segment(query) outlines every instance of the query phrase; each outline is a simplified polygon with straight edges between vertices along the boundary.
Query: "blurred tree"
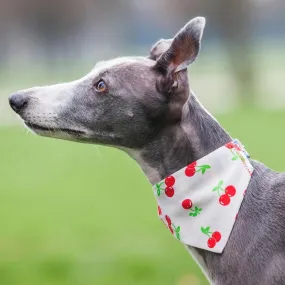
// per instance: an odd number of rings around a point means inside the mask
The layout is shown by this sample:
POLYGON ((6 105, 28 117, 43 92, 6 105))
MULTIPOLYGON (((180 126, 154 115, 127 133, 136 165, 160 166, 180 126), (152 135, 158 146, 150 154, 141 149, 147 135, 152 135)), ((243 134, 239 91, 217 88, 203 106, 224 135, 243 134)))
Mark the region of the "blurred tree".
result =
POLYGON ((30 31, 37 35, 42 45, 42 49, 44 52, 44 56, 46 60, 46 64, 52 66, 64 55, 65 57, 70 59, 76 57, 77 48, 76 41, 73 39, 81 25, 83 17, 83 13, 84 7, 77 1, 72 1, 64 0, 58 1, 54 0, 46 1, 26 0, 27 2, 23 8, 26 14, 23 20, 26 24, 30 31))
POLYGON ((11 12, 12 9, 13 11, 13 5, 7 0, 2 0, 0 3, 0 62, 2 69, 5 64, 7 64, 8 59, 9 41, 8 32, 9 34, 8 28, 11 28, 11 21, 9 16, 11 12))
POLYGON ((212 16, 215 20, 219 30, 228 50, 229 59, 234 77, 235 77, 242 107, 250 107, 254 102, 254 61, 251 37, 252 39, 251 20, 251 2, 248 0, 241 0, 237 1, 233 0, 217 0, 213 6, 213 12, 212 16))
POLYGON ((254 59, 252 49, 252 36, 251 23, 252 1, 248 0, 217 0, 210 5, 208 1, 204 0, 200 1, 178 0, 179 4, 176 1, 175 11, 188 20, 192 16, 202 15, 206 17, 212 25, 206 29, 217 29, 226 50, 233 76, 235 80, 240 101, 240 105, 243 107, 250 107, 254 102, 254 59))

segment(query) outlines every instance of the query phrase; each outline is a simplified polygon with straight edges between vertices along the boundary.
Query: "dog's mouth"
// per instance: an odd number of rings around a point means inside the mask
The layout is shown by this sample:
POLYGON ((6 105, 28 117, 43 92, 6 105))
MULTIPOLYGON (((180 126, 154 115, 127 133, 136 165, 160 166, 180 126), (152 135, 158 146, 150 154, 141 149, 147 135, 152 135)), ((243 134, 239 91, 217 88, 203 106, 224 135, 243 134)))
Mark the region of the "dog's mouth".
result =
POLYGON ((26 126, 30 128, 36 132, 38 131, 49 132, 61 132, 66 133, 72 135, 84 135, 85 133, 85 132, 77 130, 66 128, 62 128, 46 127, 42 126, 32 123, 25 122, 26 126))

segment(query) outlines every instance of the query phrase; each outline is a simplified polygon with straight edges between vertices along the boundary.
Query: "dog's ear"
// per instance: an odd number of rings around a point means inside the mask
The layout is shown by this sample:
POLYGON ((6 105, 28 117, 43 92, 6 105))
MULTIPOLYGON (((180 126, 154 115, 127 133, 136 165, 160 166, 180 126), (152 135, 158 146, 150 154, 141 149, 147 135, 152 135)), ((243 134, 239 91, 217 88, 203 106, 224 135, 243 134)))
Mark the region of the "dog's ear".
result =
POLYGON ((159 49, 167 48, 158 58, 155 67, 159 70, 168 75, 176 73, 182 70, 187 68, 197 57, 199 52, 204 28, 206 22, 204 17, 198 17, 193 19, 184 26, 176 35, 172 40, 168 40, 165 42, 159 42, 153 47, 154 51, 154 54, 158 54, 159 49), (156 48, 157 44, 159 46, 156 48), (167 45, 169 45, 168 49, 167 45))
POLYGON ((171 45, 173 41, 173 39, 162 39, 153 45, 153 46, 150 51, 150 53, 149 58, 153 60, 157 60, 162 54, 168 50, 171 45))

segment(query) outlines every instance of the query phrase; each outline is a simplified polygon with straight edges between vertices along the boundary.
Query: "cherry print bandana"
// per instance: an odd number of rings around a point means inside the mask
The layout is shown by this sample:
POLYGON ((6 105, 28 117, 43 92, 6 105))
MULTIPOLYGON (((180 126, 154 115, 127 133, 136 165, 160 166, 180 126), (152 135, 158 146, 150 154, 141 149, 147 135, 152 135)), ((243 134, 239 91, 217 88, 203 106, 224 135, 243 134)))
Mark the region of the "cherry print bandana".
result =
POLYGON ((158 213, 161 219, 173 235, 184 244, 195 247, 218 253, 222 253, 226 245, 233 227, 251 177, 254 169, 249 160, 249 155, 238 140, 234 140, 195 162, 192 163, 153 186, 154 191, 158 204, 158 213))

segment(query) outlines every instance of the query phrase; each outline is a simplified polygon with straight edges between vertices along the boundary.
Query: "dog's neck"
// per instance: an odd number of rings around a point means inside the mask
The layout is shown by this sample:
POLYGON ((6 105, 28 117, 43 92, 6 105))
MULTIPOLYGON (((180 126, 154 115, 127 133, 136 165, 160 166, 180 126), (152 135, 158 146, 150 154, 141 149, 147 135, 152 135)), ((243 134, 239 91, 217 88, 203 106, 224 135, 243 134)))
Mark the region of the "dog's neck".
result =
POLYGON ((203 157, 231 140, 231 138, 227 133, 220 125, 206 110, 200 103, 192 93, 188 100, 183 107, 182 118, 181 122, 168 126, 159 133, 155 139, 142 150, 137 152, 132 150, 128 152, 139 164, 152 184, 156 183, 171 174, 186 166, 186 165, 203 157))
MULTIPOLYGON (((151 183, 154 184, 184 167, 188 164, 199 159, 217 149, 223 145, 233 140, 229 135, 221 126, 207 111, 192 93, 188 100, 183 107, 183 111, 182 120, 176 125, 169 126, 160 133, 155 140, 140 151, 127 151, 127 153, 135 159, 139 164, 151 183)), ((188 247, 193 257, 198 263, 209 280, 209 271, 199 251, 192 247, 188 247)))

